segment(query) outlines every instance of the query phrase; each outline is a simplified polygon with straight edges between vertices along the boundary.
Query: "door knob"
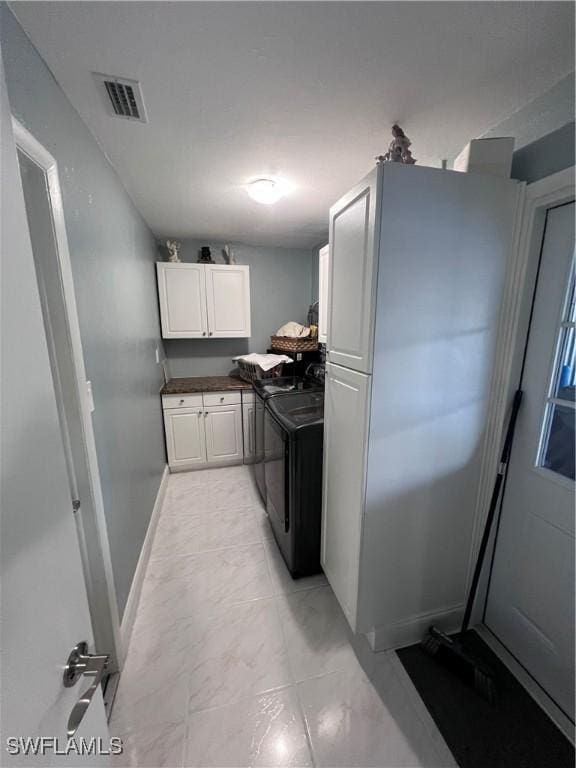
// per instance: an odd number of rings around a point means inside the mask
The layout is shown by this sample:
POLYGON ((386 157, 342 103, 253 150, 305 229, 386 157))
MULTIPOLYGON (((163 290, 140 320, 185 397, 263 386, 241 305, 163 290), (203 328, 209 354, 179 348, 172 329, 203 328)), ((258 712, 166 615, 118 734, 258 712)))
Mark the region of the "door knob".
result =
POLYGON ((63 686, 72 688, 82 676, 94 677, 90 686, 81 696, 74 706, 70 715, 67 726, 67 735, 70 739, 76 732, 108 667, 110 656, 105 655, 88 654, 88 646, 86 642, 80 642, 74 647, 69 656, 63 674, 63 686))

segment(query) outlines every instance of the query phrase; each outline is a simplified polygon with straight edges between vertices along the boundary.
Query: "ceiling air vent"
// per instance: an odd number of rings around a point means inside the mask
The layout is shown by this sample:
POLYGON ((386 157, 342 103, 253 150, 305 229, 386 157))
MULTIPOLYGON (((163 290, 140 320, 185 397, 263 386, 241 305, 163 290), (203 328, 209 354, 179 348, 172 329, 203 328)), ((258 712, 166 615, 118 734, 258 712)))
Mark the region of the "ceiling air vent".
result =
POLYGON ((146 113, 139 81, 96 73, 92 73, 99 84, 105 99, 107 110, 111 115, 125 119, 143 122, 147 122, 146 113))

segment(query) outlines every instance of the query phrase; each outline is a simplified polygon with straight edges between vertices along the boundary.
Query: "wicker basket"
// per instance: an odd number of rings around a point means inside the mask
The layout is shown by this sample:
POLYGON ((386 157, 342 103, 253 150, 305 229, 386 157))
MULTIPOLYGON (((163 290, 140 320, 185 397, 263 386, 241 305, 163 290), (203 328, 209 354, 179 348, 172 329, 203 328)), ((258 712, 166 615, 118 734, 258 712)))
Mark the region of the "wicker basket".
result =
POLYGON ((272 350, 290 353, 317 351, 319 347, 317 338, 297 338, 278 336, 271 336, 271 346, 272 350))
POLYGON ((276 378, 282 375, 284 363, 282 362, 265 372, 260 366, 256 364, 238 360, 237 363, 239 371, 240 377, 245 380, 250 382, 258 380, 276 378))

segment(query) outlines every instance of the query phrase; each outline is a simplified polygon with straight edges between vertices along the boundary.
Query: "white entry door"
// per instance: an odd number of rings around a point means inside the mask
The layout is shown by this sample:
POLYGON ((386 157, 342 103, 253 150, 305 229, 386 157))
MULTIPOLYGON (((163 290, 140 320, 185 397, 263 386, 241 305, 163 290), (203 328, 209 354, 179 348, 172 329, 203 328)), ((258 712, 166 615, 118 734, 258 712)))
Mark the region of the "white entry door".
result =
POLYGON ((548 694, 573 721, 574 715, 574 518, 575 363, 574 202, 548 210, 539 273, 522 382, 524 397, 518 420, 504 495, 485 619, 486 624, 548 694))
MULTIPOLYGON (((63 672, 70 650, 82 640, 94 651, 93 638, 78 539, 72 508, 67 470, 18 165, 2 65, 0 60, 1 243, 2 261, 1 298, 1 467, 0 548, 2 691, 0 709, 2 765, 68 766, 107 765, 107 756, 82 757, 67 742, 67 722, 75 704, 92 680, 83 677, 72 687, 63 687, 63 672), (27 738, 50 737, 58 742, 27 742, 44 754, 22 755, 22 740, 27 738), (56 747, 65 752, 71 748, 70 754, 55 754, 56 747)), ((104 746, 108 747, 108 732, 102 696, 98 689, 77 733, 76 747, 80 736, 102 738, 104 746)))

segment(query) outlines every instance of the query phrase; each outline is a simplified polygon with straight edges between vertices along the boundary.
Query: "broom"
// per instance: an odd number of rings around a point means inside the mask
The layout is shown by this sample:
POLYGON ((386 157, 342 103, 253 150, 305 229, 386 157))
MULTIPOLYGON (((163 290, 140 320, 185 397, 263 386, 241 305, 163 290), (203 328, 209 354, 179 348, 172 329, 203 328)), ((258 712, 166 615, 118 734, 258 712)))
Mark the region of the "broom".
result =
MULTIPOLYGON (((496 700, 495 672, 486 663, 465 647, 463 641, 451 637, 432 625, 421 643, 423 650, 457 675, 467 684, 472 687, 491 704, 496 700)), ((515 393, 509 421, 482 539, 468 596, 461 628, 461 633, 465 632, 468 628, 493 521, 496 511, 503 481, 508 465, 516 422, 522 399, 523 392, 519 389, 515 393)))

